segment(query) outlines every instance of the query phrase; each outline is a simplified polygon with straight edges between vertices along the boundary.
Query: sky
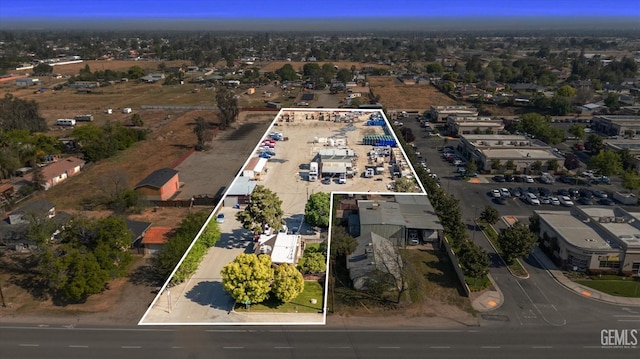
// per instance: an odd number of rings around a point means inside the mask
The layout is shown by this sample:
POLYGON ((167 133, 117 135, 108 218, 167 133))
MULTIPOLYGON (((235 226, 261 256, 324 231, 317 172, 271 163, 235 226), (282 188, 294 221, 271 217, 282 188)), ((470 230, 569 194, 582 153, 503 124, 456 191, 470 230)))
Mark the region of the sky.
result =
MULTIPOLYGON (((523 17, 552 19, 563 18, 623 18, 637 20, 640 27, 640 0, 477 0, 367 0, 363 1, 323 0, 314 1, 302 0, 186 0, 179 1, 152 0, 0 0, 0 27, 5 27, 9 24, 53 23, 71 20, 84 21, 91 20, 108 21, 139 19, 143 21, 163 19, 176 21, 193 20, 206 20, 224 23, 236 19, 264 21, 279 19, 298 21, 305 19, 313 21, 330 20, 337 21, 362 20, 367 18, 404 19, 418 19, 469 18, 482 19, 495 18, 510 19, 523 17)), ((277 22, 272 22, 270 26, 277 26, 277 22)))

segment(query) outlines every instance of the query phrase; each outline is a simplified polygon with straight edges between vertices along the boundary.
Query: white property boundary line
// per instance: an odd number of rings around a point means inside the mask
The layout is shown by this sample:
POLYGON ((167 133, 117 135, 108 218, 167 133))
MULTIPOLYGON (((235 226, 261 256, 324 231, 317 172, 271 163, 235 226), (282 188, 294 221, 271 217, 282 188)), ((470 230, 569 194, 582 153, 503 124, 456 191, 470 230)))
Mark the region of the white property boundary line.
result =
POLYGON ((218 203, 211 212, 203 225, 153 300, 139 321, 137 325, 162 325, 166 326, 189 325, 235 326, 300 325, 326 325, 329 271, 331 237, 331 224, 333 220, 333 201, 334 195, 364 194, 369 195, 396 195, 427 196, 426 191, 418 178, 415 170, 390 123, 381 109, 350 109, 328 108, 282 108, 274 118, 272 122, 256 145, 247 159, 228 187, 218 203), (155 323, 144 323, 146 317, 165 293, 170 281, 210 222, 223 205, 224 201, 230 188, 232 188, 246 167, 248 163, 272 130, 284 111, 291 112, 341 112, 380 113, 386 122, 386 127, 395 140, 408 165, 412 172, 413 177, 416 181, 422 192, 414 193, 382 192, 346 192, 338 191, 330 192, 330 208, 329 227, 327 239, 326 269, 322 312, 323 316, 322 322, 217 322, 213 323, 197 322, 155 323))

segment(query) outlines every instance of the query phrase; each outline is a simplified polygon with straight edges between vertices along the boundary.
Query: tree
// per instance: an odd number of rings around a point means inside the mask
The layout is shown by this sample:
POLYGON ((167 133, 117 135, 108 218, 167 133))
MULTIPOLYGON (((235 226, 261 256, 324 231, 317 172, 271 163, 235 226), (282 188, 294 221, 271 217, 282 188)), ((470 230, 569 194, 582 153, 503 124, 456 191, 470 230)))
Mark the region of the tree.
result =
POLYGON ((261 185, 257 185, 250 196, 249 202, 245 209, 236 214, 237 220, 241 222, 244 228, 252 231, 256 233, 264 233, 265 229, 279 230, 282 226, 282 221, 284 213, 281 207, 282 202, 274 192, 261 185))
POLYGON ((261 255, 242 253, 235 258, 234 261, 225 265, 221 271, 222 282, 223 288, 236 302, 248 305, 256 303, 260 303, 267 299, 271 290, 271 283, 274 279, 274 272, 270 256, 266 255, 261 255))
POLYGON ((426 66, 426 69, 427 73, 432 74, 432 73, 437 74, 441 74, 444 72, 444 68, 441 63, 436 62, 435 63, 431 63, 426 66))
POLYGON ((537 243, 537 238, 523 222, 518 222, 510 227, 501 230, 498 236, 497 241, 504 258, 507 263, 512 263, 514 259, 523 257, 524 256, 530 254, 537 243))
POLYGON ((604 104, 612 111, 616 111, 620 109, 619 97, 618 93, 610 92, 604 100, 604 104))
POLYGON ((47 179, 46 179, 42 169, 37 163, 37 159, 33 159, 32 162, 33 173, 32 176, 32 184, 33 188, 37 191, 44 190, 47 183, 47 179))
POLYGON ((583 140, 586 135, 585 128, 583 125, 579 124, 573 124, 569 129, 569 133, 574 137, 575 137, 578 142, 582 140, 583 140))
POLYGON ((275 73, 279 76, 282 81, 294 81, 298 79, 298 77, 297 73, 291 64, 286 64, 281 67, 281 68, 276 70, 275 73))
POLYGON ((271 286, 272 288, 272 292, 277 299, 284 303, 289 302, 297 297, 304 289, 304 279, 301 273, 292 265, 284 262, 275 268, 273 282, 271 286))
POLYGON ((572 170, 580 167, 580 161, 578 157, 575 154, 571 153, 566 153, 565 158, 564 167, 568 170, 572 170))
POLYGON ((35 76, 42 75, 49 75, 52 73, 53 67, 45 63, 41 63, 39 64, 33 68, 33 72, 35 76))
POLYGON ((209 128, 210 128, 207 122, 201 117, 197 117, 195 120, 195 125, 193 131, 197 138, 197 142, 196 149, 201 150, 205 149, 205 143, 212 140, 213 136, 209 128))
POLYGON ((513 160, 508 160, 505 164, 505 168, 510 171, 514 170, 515 168, 515 164, 513 160))
POLYGON ((576 89, 568 85, 564 85, 556 91, 556 94, 559 96, 566 97, 570 98, 575 96, 576 94, 576 89))
POLYGON ((330 194, 323 192, 318 192, 310 195, 305 207, 305 221, 315 227, 327 228, 329 226, 330 206, 330 194))
POLYGON ((411 128, 407 127, 403 127, 401 128, 400 129, 400 133, 405 141, 407 143, 411 143, 415 141, 415 136, 412 131, 411 128))
POLYGON ((303 257, 299 260, 298 264, 298 268, 302 273, 309 274, 316 274, 326 272, 326 258, 324 254, 319 252, 309 252, 306 249, 303 257))
POLYGON ((349 82, 353 79, 353 75, 352 72, 346 69, 340 69, 336 74, 336 79, 341 82, 344 83, 349 82))
POLYGON ((410 192, 414 192, 416 187, 416 182, 411 178, 405 176, 399 178, 394 181, 394 191, 396 192, 405 193, 410 192))
POLYGON ((622 178, 622 186, 626 189, 633 191, 634 190, 640 189, 640 176, 636 171, 632 170, 628 170, 623 173, 622 178))
POLYGON ((131 66, 128 71, 128 75, 130 79, 138 79, 145 76, 145 71, 139 66, 131 66))
POLYGON ((491 167, 493 170, 497 170, 500 169, 502 165, 500 159, 492 159, 491 162, 491 167))
POLYGON ((534 213, 534 214, 529 217, 529 229, 532 233, 536 234, 540 232, 540 217, 539 215, 534 213))
POLYGON ((534 171, 540 171, 542 167, 542 162, 540 160, 536 160, 538 161, 533 162, 531 166, 531 169, 534 171))
POLYGON ((630 152, 632 151, 628 148, 624 148, 618 152, 620 156, 622 163, 623 169, 626 170, 624 171, 633 169, 635 165, 635 156, 630 152))
POLYGON ((551 108, 554 114, 561 116, 566 115, 571 112, 571 100, 569 97, 554 95, 551 100, 551 108))
POLYGON ((131 117, 132 126, 141 127, 144 125, 143 121, 138 113, 136 113, 131 117))
POLYGON ((477 173, 477 165, 474 159, 472 159, 467 163, 466 168, 466 173, 470 174, 477 173))
POLYGON ((552 159, 547 161, 547 167, 548 171, 552 172, 556 172, 559 166, 559 163, 557 159, 552 159))
POLYGON ((237 120, 237 117, 239 113, 238 103, 236 98, 234 94, 230 91, 224 87, 223 87, 217 92, 216 97, 217 107, 218 107, 223 124, 223 127, 226 127, 237 120))
POLYGON ((593 155, 598 154, 604 147, 602 137, 594 133, 590 133, 592 134, 589 134, 585 142, 585 148, 589 150, 593 155))
POLYGON ((490 260, 486 252, 474 243, 467 240, 461 241, 461 246, 457 253, 459 261, 465 275, 472 278, 483 278, 488 272, 490 260))
POLYGON ((345 257, 350 254, 354 252, 358 244, 356 240, 350 235, 349 235, 344 227, 339 225, 332 225, 331 228, 331 256, 335 258, 340 257, 345 257))
POLYGON ((43 132, 47 130, 46 120, 40 116, 38 104, 33 100, 23 100, 16 97, 9 93, 6 93, 4 97, 0 102, 0 129, 7 131, 15 129, 25 129, 32 133, 35 132, 43 132))
POLYGON ((602 150, 596 155, 591 157, 588 163, 588 167, 592 169, 596 169, 604 176, 609 176, 621 173, 623 171, 622 162, 620 155, 613 151, 609 150, 602 150))
POLYGON ((480 215, 479 220, 483 221, 492 225, 496 223, 500 218, 500 214, 497 209, 488 205, 487 205, 483 211, 480 215))

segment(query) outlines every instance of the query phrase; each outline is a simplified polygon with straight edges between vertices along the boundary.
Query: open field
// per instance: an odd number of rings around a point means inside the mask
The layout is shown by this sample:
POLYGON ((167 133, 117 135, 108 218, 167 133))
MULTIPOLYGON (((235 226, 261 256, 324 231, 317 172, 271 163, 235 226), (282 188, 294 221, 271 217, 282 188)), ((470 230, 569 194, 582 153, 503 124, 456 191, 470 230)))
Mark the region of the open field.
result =
MULTIPOLYGON (((138 66, 149 72, 153 72, 157 70, 157 66, 164 61, 143 61, 121 60, 112 60, 108 61, 104 60, 89 60, 78 63, 54 66, 52 72, 64 75, 75 75, 88 64, 92 72, 97 70, 102 71, 109 69, 109 70, 120 71, 126 71, 133 66, 138 66)), ((189 66, 193 64, 189 61, 184 61, 181 60, 177 61, 166 61, 164 62, 167 67, 180 66, 184 64, 189 66)), ((24 70, 27 72, 30 70, 24 70)))
POLYGON ((456 101, 445 95, 431 85, 404 85, 395 77, 389 76, 369 77, 368 80, 374 95, 380 95, 380 102, 389 109, 415 109, 426 110, 433 105, 455 105, 456 101))

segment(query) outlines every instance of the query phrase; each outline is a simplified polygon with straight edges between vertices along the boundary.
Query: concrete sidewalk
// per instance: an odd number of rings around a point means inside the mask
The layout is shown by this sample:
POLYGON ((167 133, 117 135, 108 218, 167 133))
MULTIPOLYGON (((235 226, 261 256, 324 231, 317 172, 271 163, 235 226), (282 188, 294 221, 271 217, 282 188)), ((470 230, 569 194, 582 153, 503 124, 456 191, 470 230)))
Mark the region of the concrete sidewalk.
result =
POLYGON ((577 293, 578 294, 585 297, 616 305, 631 306, 640 306, 640 298, 621 297, 610 295, 582 285, 573 281, 566 277, 562 271, 544 254, 540 248, 536 247, 532 254, 536 260, 540 263, 557 282, 566 288, 577 293))
POLYGON ((495 310, 499 308, 504 302, 504 296, 490 274, 487 275, 492 285, 495 290, 490 290, 483 293, 479 297, 472 301, 472 306, 476 311, 481 312, 487 312, 495 310))

